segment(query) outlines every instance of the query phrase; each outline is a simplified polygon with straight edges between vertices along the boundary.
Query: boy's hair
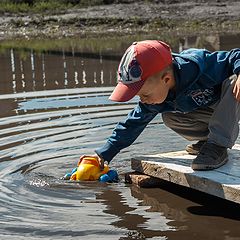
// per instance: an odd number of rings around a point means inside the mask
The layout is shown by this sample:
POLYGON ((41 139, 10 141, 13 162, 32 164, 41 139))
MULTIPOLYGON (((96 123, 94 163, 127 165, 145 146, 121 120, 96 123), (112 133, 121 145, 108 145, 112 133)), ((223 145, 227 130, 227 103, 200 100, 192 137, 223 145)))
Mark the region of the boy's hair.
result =
POLYGON ((127 49, 122 58, 119 65, 118 72, 118 84, 111 95, 109 99, 113 101, 124 102, 129 100, 133 98, 139 91, 147 78, 164 69, 172 63, 172 59, 171 50, 169 46, 165 43, 157 40, 147 40, 139 42, 135 42, 127 49))

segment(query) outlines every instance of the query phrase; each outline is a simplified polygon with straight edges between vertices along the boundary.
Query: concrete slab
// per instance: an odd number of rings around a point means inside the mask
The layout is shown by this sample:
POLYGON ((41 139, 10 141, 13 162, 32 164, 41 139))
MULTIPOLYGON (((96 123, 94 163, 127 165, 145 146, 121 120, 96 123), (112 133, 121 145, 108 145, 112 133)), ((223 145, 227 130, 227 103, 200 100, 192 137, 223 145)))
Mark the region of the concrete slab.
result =
POLYGON ((195 171, 190 167, 192 159, 195 157, 186 153, 186 151, 181 151, 165 153, 153 155, 146 155, 132 158, 131 163, 132 169, 138 172, 174 183, 180 185, 198 190, 224 199, 240 204, 240 144, 236 144, 229 152, 229 159, 228 163, 221 167, 217 169, 209 171, 195 171))

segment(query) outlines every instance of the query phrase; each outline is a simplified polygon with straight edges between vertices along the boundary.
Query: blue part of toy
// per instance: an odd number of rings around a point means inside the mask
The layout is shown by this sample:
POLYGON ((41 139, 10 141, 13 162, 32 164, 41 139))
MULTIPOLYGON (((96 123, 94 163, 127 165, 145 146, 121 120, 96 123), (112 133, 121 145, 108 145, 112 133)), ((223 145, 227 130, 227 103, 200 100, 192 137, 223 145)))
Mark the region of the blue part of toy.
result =
POLYGON ((99 179, 100 182, 111 182, 111 180, 109 176, 107 175, 109 174, 104 174, 100 176, 99 179))
POLYGON ((66 180, 70 180, 70 178, 72 174, 70 173, 68 173, 64 175, 63 179, 66 180))
POLYGON ((111 180, 111 181, 116 182, 117 182, 119 178, 118 179, 118 174, 116 170, 109 170, 109 172, 107 174, 111 180))
POLYGON ((72 168, 71 175, 75 173, 76 172, 78 168, 77 167, 73 169, 72 168))

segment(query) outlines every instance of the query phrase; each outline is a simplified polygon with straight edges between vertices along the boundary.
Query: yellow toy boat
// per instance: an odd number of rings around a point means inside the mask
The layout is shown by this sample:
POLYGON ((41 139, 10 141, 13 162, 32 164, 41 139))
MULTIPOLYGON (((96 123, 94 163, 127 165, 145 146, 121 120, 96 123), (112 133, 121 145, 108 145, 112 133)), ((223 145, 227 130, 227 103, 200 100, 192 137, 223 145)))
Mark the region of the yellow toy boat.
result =
POLYGON ((100 167, 100 165, 97 157, 84 157, 79 164, 76 171, 71 174, 70 180, 90 181, 98 180, 100 176, 109 172, 109 168, 108 165, 104 164, 104 168, 101 172, 100 167))

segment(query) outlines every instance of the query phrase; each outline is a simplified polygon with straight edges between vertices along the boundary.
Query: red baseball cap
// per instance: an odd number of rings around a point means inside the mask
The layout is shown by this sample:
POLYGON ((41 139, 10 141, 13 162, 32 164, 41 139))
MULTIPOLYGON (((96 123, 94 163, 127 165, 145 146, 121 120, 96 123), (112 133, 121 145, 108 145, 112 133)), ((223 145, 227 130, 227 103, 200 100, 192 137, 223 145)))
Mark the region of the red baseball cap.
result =
POLYGON ((159 72, 172 63, 172 59, 171 50, 169 46, 165 43, 157 40, 144 40, 146 41, 135 42, 127 49, 122 58, 119 65, 118 70, 118 83, 114 90, 109 98, 110 100, 118 102, 123 102, 128 101, 134 97, 139 91, 143 85, 146 79, 156 73, 159 72))

